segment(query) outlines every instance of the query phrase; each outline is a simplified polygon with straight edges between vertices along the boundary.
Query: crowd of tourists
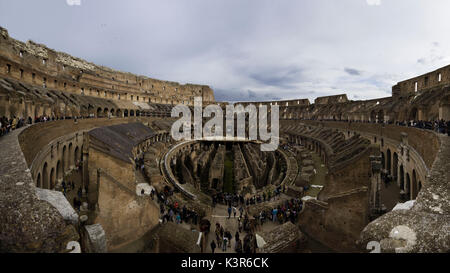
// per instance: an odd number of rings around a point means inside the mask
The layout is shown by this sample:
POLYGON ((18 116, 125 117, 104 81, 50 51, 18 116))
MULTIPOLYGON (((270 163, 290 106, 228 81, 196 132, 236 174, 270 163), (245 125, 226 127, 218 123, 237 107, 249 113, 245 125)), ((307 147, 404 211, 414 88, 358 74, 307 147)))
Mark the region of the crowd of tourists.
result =
POLYGON ((441 134, 446 134, 450 137, 450 121, 446 121, 442 119, 441 120, 437 120, 433 122, 429 121, 421 121, 423 120, 415 121, 411 121, 407 123, 403 122, 396 125, 404 126, 413 127, 421 129, 433 130, 434 131, 441 134))
POLYGON ((151 195, 155 194, 159 203, 160 207, 160 213, 162 216, 162 222, 165 223, 169 222, 174 222, 180 224, 184 222, 189 223, 196 225, 198 224, 199 217, 198 213, 193 210, 189 209, 184 205, 181 208, 178 201, 172 202, 169 199, 170 196, 173 195, 173 191, 166 187, 163 192, 159 193, 154 190, 153 189, 151 195))
POLYGON ((212 196, 212 204, 214 208, 216 204, 221 204, 229 206, 236 206, 247 205, 245 206, 253 205, 259 203, 272 201, 270 200, 279 198, 280 194, 285 192, 286 190, 285 186, 277 186, 273 191, 269 190, 269 189, 246 199, 243 195, 220 192, 212 196))
POLYGON ((397 122, 389 121, 385 122, 381 121, 377 122, 363 121, 348 121, 351 122, 375 123, 388 124, 400 126, 411 127, 428 130, 431 130, 441 134, 446 134, 450 137, 450 121, 445 121, 447 120, 439 119, 441 120, 429 121, 420 120, 400 121, 395 121, 397 122))
POLYGON ((261 210, 259 214, 254 216, 258 221, 257 223, 262 226, 267 222, 271 221, 275 223, 283 224, 290 221, 294 224, 298 221, 298 216, 302 209, 303 203, 301 199, 295 198, 297 199, 293 199, 287 200, 282 204, 275 207, 270 210, 270 209, 265 210, 261 210))
POLYGON ((7 117, 3 116, 0 120, 0 136, 1 136, 5 135, 14 130, 23 127, 25 124, 25 120, 22 118, 18 118, 14 116, 13 118, 8 119, 7 117))
MULTIPOLYGON (((13 116, 14 117, 8 119, 7 117, 3 116, 0 120, 0 136, 3 136, 16 129, 18 129, 28 124, 30 125, 34 123, 31 117, 28 117, 28 119, 20 118, 13 116)), ((44 115, 39 117, 35 117, 34 122, 35 123, 45 122, 54 120, 58 119, 54 117, 51 118, 47 116, 44 115)))
MULTIPOLYGON (((215 240, 213 239, 210 244, 211 249, 212 253, 215 253, 216 248, 220 249, 224 252, 226 252, 227 248, 231 248, 232 247, 232 243, 233 236, 230 231, 227 230, 222 226, 218 223, 216 223, 215 234, 215 240)), ((241 232, 237 231, 234 235, 235 242, 234 247, 234 251, 237 253, 243 253, 244 249, 243 244, 240 237, 240 233, 241 232)))

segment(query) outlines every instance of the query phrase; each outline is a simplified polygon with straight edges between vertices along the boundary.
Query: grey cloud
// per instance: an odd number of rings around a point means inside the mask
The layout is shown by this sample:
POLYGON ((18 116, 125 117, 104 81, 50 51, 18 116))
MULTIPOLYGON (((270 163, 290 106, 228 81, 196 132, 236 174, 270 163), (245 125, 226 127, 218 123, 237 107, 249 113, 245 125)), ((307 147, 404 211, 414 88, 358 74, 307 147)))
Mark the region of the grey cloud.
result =
POLYGON ((65 1, 44 0, 38 1, 21 0, 0 2, 0 25, 7 28, 12 37, 25 41, 30 39, 95 63, 117 69, 164 80, 205 84, 212 86, 216 93, 216 100, 263 100, 301 98, 313 100, 317 96, 331 95, 345 92, 365 100, 390 94, 392 84, 450 63, 450 36, 442 34, 448 32, 450 1, 442 0, 438 4, 415 0, 385 1, 376 8, 364 4, 364 0, 358 1, 344 0, 340 1, 324 0, 308 1, 286 0, 282 1, 264 0, 189 0, 159 1, 155 0, 117 1, 102 0, 81 2, 81 6, 68 6, 65 1))
POLYGON ((345 68, 344 71, 348 74, 354 76, 358 76, 362 74, 362 71, 356 70, 358 69, 349 68, 345 68))

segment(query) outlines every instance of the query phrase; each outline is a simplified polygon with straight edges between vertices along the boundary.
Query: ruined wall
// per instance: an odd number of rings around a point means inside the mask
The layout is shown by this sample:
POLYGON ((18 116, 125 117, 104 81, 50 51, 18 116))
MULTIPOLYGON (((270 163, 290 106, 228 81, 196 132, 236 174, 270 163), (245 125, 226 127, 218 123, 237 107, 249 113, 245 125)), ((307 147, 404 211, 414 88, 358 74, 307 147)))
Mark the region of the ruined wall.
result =
POLYGON ((359 238, 359 235, 369 221, 368 216, 368 199, 369 195, 366 189, 361 189, 348 192, 327 198, 325 201, 311 200, 305 202, 303 210, 299 215, 300 228, 305 233, 332 249, 342 252, 357 252, 359 249, 356 243, 359 238))
POLYGON ((25 44, 10 37, 6 29, 0 27, 0 75, 14 78, 26 83, 38 86, 42 86, 70 93, 116 100, 122 100, 136 102, 149 102, 167 104, 185 104, 193 105, 194 96, 201 96, 205 102, 214 102, 214 95, 212 89, 207 86, 191 84, 182 85, 178 83, 153 79, 146 77, 118 71, 105 67, 96 65, 70 55, 50 49, 44 45, 29 41, 25 44))
POLYGON ((136 195, 135 169, 131 162, 127 163, 95 149, 94 147, 90 147, 89 152, 89 199, 90 207, 96 207, 96 217, 91 221, 101 224, 106 233, 107 239, 107 246, 109 251, 119 248, 138 239, 157 224, 159 219, 159 210, 156 204, 150 198, 140 197, 136 195), (99 168, 103 172, 98 172, 99 168))
POLYGON ((436 70, 413 78, 406 80, 400 82, 392 88, 392 97, 403 97, 411 95, 422 92, 425 90, 442 86, 450 84, 450 66, 446 66, 436 70))

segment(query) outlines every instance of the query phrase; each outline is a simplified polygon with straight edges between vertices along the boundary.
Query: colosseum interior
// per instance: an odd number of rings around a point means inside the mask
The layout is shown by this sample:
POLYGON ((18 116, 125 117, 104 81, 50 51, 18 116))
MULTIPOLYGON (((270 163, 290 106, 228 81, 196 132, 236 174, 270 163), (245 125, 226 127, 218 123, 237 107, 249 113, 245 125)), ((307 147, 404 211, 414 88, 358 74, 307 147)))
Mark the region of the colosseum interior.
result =
POLYGON ((450 251, 450 136, 448 123, 436 124, 436 120, 450 121, 450 65, 401 82, 392 87, 392 96, 370 100, 349 100, 345 94, 317 98, 313 103, 306 99, 241 103, 244 107, 251 104, 279 108, 279 146, 275 151, 263 152, 259 149, 261 142, 250 139, 198 139, 175 141, 171 135, 171 128, 176 120, 170 116, 175 105, 185 105, 193 109, 195 97, 202 97, 203 106, 218 105, 224 109, 229 104, 215 101, 213 90, 208 86, 164 81, 113 70, 51 49, 31 41, 22 42, 12 38, 6 29, 0 28, 0 115, 2 124, 0 174, 0 252, 81 252, 210 253, 210 243, 218 237, 217 224, 232 234, 233 245, 239 230, 243 253, 369 252, 371 242, 377 242, 381 251, 393 253, 446 252, 450 251))

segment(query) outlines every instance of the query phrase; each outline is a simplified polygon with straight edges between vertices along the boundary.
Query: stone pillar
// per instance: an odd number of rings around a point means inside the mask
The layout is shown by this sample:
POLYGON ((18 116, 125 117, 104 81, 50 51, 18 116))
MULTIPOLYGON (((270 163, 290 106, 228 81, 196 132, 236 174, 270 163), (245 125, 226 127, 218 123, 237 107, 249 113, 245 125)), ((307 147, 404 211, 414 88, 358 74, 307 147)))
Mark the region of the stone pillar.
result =
POLYGON ((382 208, 380 192, 381 190, 381 174, 380 176, 382 164, 381 160, 381 156, 377 155, 378 156, 372 155, 370 156, 371 166, 371 176, 370 181, 371 179, 370 198, 370 206, 372 214, 378 215, 381 212, 382 208))
POLYGON ((107 253, 107 241, 106 234, 104 230, 100 224, 96 224, 92 225, 88 225, 83 227, 82 234, 82 246, 83 252, 90 253, 107 253))

